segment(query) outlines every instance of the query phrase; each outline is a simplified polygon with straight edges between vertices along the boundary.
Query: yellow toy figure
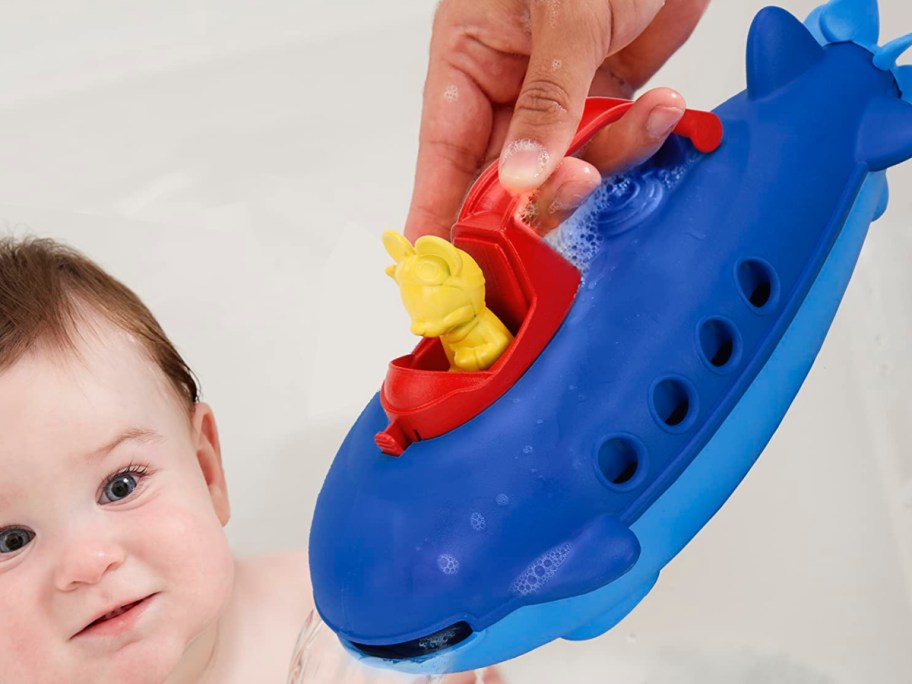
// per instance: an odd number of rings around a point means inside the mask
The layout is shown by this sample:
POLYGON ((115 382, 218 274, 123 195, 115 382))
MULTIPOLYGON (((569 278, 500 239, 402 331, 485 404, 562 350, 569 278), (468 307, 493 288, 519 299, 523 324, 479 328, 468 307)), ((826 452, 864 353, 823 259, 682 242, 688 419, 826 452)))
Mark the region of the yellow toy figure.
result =
POLYGON ((499 358, 513 338, 508 329, 485 304, 484 276, 479 266, 469 254, 443 239, 435 236, 422 236, 413 245, 402 235, 393 231, 383 231, 383 245, 396 263, 385 270, 400 286, 402 300, 412 320, 411 331, 417 335, 440 338, 452 371, 470 371, 487 369, 499 358))

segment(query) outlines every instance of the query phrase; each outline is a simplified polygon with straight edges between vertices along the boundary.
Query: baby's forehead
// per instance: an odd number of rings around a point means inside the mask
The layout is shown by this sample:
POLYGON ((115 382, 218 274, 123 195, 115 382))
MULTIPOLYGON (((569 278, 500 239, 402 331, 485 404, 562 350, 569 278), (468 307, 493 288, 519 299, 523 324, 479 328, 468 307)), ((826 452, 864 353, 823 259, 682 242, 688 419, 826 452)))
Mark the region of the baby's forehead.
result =
POLYGON ((112 380, 126 376, 142 380, 151 385, 163 384, 164 376, 140 340, 131 332, 115 324, 100 314, 89 312, 82 312, 69 336, 70 344, 62 348, 52 348, 45 344, 38 344, 28 355, 36 366, 43 367, 49 372, 72 375, 79 374, 112 380))
POLYGON ((80 447, 97 446, 94 441, 110 438, 112 431, 122 428, 173 424, 176 403, 164 374, 132 335, 109 324, 81 328, 75 336, 75 346, 70 350, 55 350, 39 344, 0 375, 0 456, 9 449, 32 449, 53 445, 58 449, 69 440, 81 440, 80 447))

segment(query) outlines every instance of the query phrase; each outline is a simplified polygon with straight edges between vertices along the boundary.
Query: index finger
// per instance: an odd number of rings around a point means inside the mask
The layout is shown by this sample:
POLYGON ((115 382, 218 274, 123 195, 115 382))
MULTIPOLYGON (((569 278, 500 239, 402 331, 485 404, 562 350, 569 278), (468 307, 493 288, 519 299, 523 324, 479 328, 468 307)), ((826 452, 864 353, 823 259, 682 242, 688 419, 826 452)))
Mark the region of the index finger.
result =
POLYGON ((445 40, 436 34, 432 40, 428 73, 424 88, 418 153, 414 186, 404 233, 411 242, 423 235, 436 235, 447 239, 464 197, 484 158, 492 126, 493 116, 492 104, 480 88, 466 72, 455 65, 442 51, 441 43, 445 40))

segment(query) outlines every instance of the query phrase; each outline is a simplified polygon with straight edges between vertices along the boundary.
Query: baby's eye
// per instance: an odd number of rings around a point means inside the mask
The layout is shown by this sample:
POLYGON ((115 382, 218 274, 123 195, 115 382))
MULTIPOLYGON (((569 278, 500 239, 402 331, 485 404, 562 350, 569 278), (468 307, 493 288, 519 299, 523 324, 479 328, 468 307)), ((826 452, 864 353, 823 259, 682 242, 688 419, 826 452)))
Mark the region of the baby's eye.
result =
POLYGON ((23 528, 15 527, 11 527, 0 531, 0 555, 15 552, 27 544, 31 539, 32 534, 23 528))
POLYGON ((131 465, 129 467, 116 473, 107 480, 103 492, 109 501, 117 501, 125 499, 135 491, 138 485, 138 481, 142 479, 146 471, 148 466, 144 465, 131 465))

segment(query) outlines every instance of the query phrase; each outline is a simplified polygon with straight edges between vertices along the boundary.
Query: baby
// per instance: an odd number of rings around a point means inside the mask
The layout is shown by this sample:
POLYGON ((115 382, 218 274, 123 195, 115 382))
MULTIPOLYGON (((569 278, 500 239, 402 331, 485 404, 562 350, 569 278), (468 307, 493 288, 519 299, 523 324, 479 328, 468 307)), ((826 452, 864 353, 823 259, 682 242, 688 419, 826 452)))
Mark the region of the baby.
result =
POLYGON ((1 238, 0 243, 0 607, 0 683, 5 684, 100 684, 285 683, 296 636, 313 605, 306 554, 300 551, 242 560, 233 557, 223 528, 231 515, 216 423, 211 407, 200 401, 193 375, 149 311, 136 295, 77 252, 49 240, 1 238))
MULTIPOLYGON (((150 312, 135 294, 77 251, 48 239, 0 237, 0 684, 285 684, 299 632, 314 610, 306 552, 297 551, 245 559, 234 558, 224 531, 231 512, 212 407, 199 400, 196 379, 150 312)), ((338 684, 334 671, 364 682, 405 681, 401 676, 360 673, 342 661, 342 650, 333 636, 312 649, 303 684, 338 684)), ((446 684, 474 684, 474 674, 446 677, 446 684)), ((489 669, 485 682, 501 683, 496 670, 489 669)))

